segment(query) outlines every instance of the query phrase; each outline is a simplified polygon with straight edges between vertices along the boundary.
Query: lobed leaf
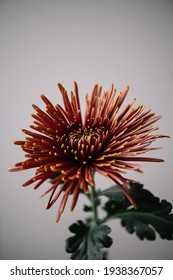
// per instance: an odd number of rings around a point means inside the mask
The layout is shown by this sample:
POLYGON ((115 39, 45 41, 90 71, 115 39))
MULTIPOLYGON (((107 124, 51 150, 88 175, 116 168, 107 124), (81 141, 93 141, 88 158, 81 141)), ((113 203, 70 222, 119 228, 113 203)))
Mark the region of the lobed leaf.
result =
POLYGON ((111 231, 111 229, 106 225, 92 225, 92 223, 85 223, 81 221, 78 221, 78 222, 71 225, 69 229, 74 235, 66 240, 66 252, 71 253, 72 253, 71 258, 71 259, 78 260, 99 260, 103 259, 104 256, 102 250, 104 248, 109 248, 112 244, 112 240, 108 235, 111 231))
POLYGON ((134 231, 141 240, 145 239, 152 240, 156 239, 156 231, 162 239, 173 240, 173 214, 171 213, 172 207, 171 203, 170 203, 165 200, 161 200, 153 195, 152 193, 145 189, 143 189, 143 185, 136 183, 131 183, 131 189, 127 190, 135 201, 138 207, 137 209, 130 208, 130 203, 119 188, 119 191, 117 186, 115 186, 102 192, 98 195, 105 195, 111 199, 105 204, 104 209, 107 213, 107 215, 103 222, 112 219, 117 218, 121 218, 121 223, 131 235, 134 231))

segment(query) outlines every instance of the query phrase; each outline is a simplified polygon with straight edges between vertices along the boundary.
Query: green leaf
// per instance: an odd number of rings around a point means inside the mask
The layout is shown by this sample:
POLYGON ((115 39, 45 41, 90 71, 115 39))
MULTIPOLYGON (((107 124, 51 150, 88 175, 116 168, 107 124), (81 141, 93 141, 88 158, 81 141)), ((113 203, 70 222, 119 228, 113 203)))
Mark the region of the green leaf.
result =
POLYGON ((120 194, 121 190, 118 190, 118 186, 115 186, 115 193, 113 193, 113 187, 106 191, 108 192, 100 194, 105 196, 113 198, 105 204, 104 209, 107 213, 107 215, 103 222, 116 218, 120 218, 122 224, 126 229, 130 233, 136 233, 138 237, 142 240, 144 239, 153 240, 156 238, 156 231, 162 239, 173 240, 173 214, 171 214, 172 207, 171 203, 170 203, 165 200, 161 200, 153 195, 152 193, 145 189, 143 189, 143 185, 136 183, 131 183, 131 189, 127 190, 132 197, 135 201, 138 207, 138 209, 130 208, 130 203, 124 195, 125 194, 120 194))
POLYGON ((125 201, 126 199, 126 198, 123 193, 118 186, 115 185, 111 187, 102 191, 98 191, 97 195, 100 196, 105 196, 111 199, 112 200, 120 202, 121 201, 125 201))
POLYGON ((108 235, 111 231, 111 229, 106 225, 92 225, 92 223, 87 223, 89 222, 83 223, 82 221, 78 221, 78 222, 71 225, 69 229, 74 235, 66 240, 66 252, 71 253, 72 253, 71 258, 71 259, 80 260, 99 260, 103 259, 103 254, 102 249, 105 248, 109 248, 112 244, 112 240, 108 235))
MULTIPOLYGON (((153 194, 147 190, 145 189, 143 189, 143 185, 137 182, 137 183, 130 182, 131 189, 127 189, 124 185, 124 187, 131 196, 132 196, 136 203, 141 204, 142 202, 142 204, 147 202, 147 204, 150 203, 152 203, 154 198, 155 198, 153 194)), ((124 205, 131 205, 130 201, 127 198, 118 186, 115 185, 103 191, 100 191, 98 192, 98 196, 105 196, 117 202, 122 202, 126 204, 124 205)))
POLYGON ((92 211, 92 207, 87 205, 84 205, 83 207, 83 211, 87 212, 91 212, 92 211))

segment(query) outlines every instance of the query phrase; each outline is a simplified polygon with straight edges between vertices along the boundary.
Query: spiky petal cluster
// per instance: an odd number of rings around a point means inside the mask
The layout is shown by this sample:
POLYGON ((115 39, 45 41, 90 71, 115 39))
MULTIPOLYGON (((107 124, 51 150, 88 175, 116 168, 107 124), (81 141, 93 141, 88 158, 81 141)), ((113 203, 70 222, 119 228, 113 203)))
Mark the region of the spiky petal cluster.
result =
POLYGON ((57 222, 64 209, 69 195, 72 194, 72 199, 71 210, 73 210, 76 204, 80 190, 87 194, 89 191, 88 186, 94 187, 94 182, 93 171, 96 171, 103 175, 112 179, 121 189, 135 207, 135 203, 126 190, 125 186, 129 188, 129 180, 124 177, 125 170, 131 170, 141 172, 139 164, 131 162, 147 161, 152 162, 161 162, 161 159, 152 158, 137 156, 157 148, 148 148, 149 145, 158 138, 164 137, 164 135, 152 133, 158 129, 151 125, 161 118, 150 112, 150 110, 145 111, 143 105, 132 109, 135 99, 129 104, 118 114, 120 108, 128 92, 129 87, 125 87, 117 96, 113 84, 111 89, 102 94, 102 88, 95 84, 91 97, 86 94, 86 112, 83 122, 82 119, 78 91, 78 87, 75 81, 74 86, 74 92, 71 92, 71 99, 69 99, 67 92, 61 84, 57 84, 63 97, 64 109, 58 104, 54 106, 44 95, 40 95, 46 106, 46 112, 42 111, 39 107, 33 104, 36 114, 31 115, 34 119, 34 125, 29 126, 37 132, 26 130, 21 130, 27 135, 24 141, 15 141, 15 144, 20 145, 26 155, 27 160, 15 164, 15 167, 10 169, 10 171, 19 171, 31 168, 36 168, 36 175, 22 185, 25 186, 35 183, 35 190, 45 181, 51 177, 52 186, 42 195, 42 197, 49 193, 51 194, 47 205, 47 209, 51 207, 56 201, 61 194, 62 196, 57 215, 57 222))

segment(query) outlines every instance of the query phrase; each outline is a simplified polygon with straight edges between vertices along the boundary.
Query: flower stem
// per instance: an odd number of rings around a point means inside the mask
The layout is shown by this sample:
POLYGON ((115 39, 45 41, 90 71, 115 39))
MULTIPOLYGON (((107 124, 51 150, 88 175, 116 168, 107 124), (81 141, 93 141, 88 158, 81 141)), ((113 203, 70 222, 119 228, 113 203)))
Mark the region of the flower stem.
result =
POLYGON ((93 216, 93 221, 96 223, 94 224, 98 224, 98 218, 97 203, 97 195, 94 187, 91 187, 91 200, 92 204, 93 216))

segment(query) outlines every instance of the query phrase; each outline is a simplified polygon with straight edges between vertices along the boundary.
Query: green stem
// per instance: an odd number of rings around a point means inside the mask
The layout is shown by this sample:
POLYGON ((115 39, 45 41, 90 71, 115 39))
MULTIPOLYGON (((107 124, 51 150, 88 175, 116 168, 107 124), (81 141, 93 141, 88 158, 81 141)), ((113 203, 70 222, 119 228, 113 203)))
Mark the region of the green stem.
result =
POLYGON ((95 187, 91 187, 91 200, 92 204, 93 216, 93 222, 94 220, 95 224, 98 224, 98 217, 97 204, 97 200, 96 202, 97 198, 97 194, 95 190, 95 187))
POLYGON ((160 220, 160 223, 163 223, 165 219, 159 216, 157 216, 157 213, 160 213, 160 211, 150 212, 141 212, 131 211, 131 212, 127 210, 127 211, 115 214, 112 215, 104 218, 101 222, 101 224, 105 224, 104 223, 116 218, 121 218, 126 217, 130 216, 129 217, 133 214, 133 216, 138 217, 136 218, 141 219, 142 216, 146 217, 146 215, 150 217, 151 218, 155 218, 153 219, 158 220, 158 224, 160 220))

